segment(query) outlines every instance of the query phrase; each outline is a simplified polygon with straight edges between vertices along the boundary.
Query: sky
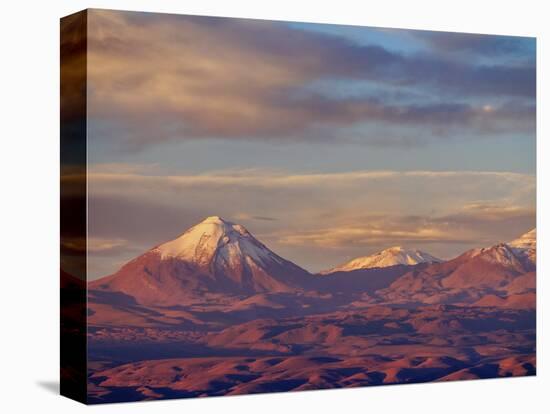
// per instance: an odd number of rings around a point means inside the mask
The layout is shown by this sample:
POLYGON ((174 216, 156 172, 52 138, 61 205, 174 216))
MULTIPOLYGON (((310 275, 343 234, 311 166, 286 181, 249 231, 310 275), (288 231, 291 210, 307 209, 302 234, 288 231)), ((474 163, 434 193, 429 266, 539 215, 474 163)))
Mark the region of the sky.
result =
POLYGON ((88 104, 89 272, 92 279, 113 273, 124 263, 155 245, 174 238, 207 216, 217 215, 242 225, 276 253, 313 272, 396 245, 418 248, 443 258, 451 258, 466 250, 510 240, 535 227, 536 75, 535 38, 531 38, 316 24, 97 10, 88 12, 88 104))

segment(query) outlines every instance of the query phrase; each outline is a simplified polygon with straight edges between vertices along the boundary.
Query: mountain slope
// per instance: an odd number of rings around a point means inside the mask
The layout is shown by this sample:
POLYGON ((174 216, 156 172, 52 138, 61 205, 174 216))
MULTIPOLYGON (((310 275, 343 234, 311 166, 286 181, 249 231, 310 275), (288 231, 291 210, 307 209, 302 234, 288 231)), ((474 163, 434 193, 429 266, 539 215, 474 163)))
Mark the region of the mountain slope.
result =
POLYGON ((307 271, 277 255, 256 239, 243 226, 229 222, 217 216, 213 216, 192 227, 174 240, 161 244, 129 262, 113 275, 90 283, 90 289, 122 292, 135 298, 139 303, 159 305, 177 305, 196 302, 207 302, 214 297, 220 303, 234 296, 245 296, 267 292, 274 293, 299 291, 311 276, 307 271))
MULTIPOLYGON (((535 264, 529 257, 534 257, 536 249, 536 241, 529 236, 523 236, 508 244, 504 243, 485 248, 471 250, 447 262, 432 264, 422 269, 415 269, 405 274, 393 282, 389 287, 377 292, 386 302, 444 303, 475 303, 489 295, 504 298, 522 294, 534 294, 535 288, 535 264)), ((498 305, 498 299, 491 302, 498 305)), ((535 307, 533 302, 530 307, 535 307)))
POLYGON ((436 263, 441 262, 441 260, 425 252, 415 249, 409 249, 399 246, 395 246, 369 256, 359 257, 322 273, 327 274, 338 272, 359 270, 361 269, 380 268, 401 265, 416 265, 422 263, 436 263))
POLYGON ((534 266, 536 265, 536 229, 534 229, 519 237, 519 238, 507 243, 522 260, 526 260, 530 264, 534 266))

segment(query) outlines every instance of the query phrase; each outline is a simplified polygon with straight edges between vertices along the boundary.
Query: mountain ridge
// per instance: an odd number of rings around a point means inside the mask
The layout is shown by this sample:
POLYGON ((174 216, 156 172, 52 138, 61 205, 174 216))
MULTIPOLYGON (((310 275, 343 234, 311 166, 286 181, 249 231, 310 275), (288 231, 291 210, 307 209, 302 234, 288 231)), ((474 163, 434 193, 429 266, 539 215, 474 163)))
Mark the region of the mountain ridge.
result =
MULTIPOLYGON (((233 223, 218 216, 209 216, 174 239, 156 246, 127 263, 113 274, 89 283, 94 301, 112 291, 111 298, 133 297, 138 304, 160 306, 207 304, 225 309, 253 309, 257 307, 281 307, 281 303, 308 307, 315 300, 323 298, 341 305, 346 303, 345 297, 361 297, 369 303, 378 301, 402 303, 476 303, 487 293, 501 298, 509 295, 534 294, 536 243, 536 228, 507 243, 500 243, 489 247, 469 250, 451 260, 443 261, 423 251, 395 246, 370 256, 361 257, 332 269, 322 277, 316 277, 299 266, 279 256, 258 240, 242 225, 233 223), (272 295, 287 295, 285 299, 275 299, 272 295)), ((500 303, 500 299, 480 303, 500 303)))
POLYGON ((522 306, 531 307, 535 306, 534 296, 535 292, 536 263, 529 258, 536 250, 536 241, 525 248, 512 247, 507 243, 501 243, 488 247, 468 250, 455 258, 445 262, 433 264, 419 271, 411 271, 396 279, 389 287, 378 292, 385 302, 414 303, 441 303, 480 304, 491 303, 497 306, 508 303, 505 298, 510 298, 512 302, 516 302, 522 306), (482 299, 490 294, 501 299, 491 301, 482 299), (519 295, 531 295, 529 300, 525 300, 525 296, 519 301, 519 295))

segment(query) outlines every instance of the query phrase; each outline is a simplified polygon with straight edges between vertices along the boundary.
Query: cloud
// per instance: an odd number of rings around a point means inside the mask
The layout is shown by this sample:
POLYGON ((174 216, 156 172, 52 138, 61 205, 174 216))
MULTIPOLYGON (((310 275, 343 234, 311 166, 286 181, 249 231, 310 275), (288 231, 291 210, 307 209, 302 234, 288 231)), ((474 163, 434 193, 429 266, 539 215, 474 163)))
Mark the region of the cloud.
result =
POLYGON ((172 210, 176 204, 194 210, 208 212, 218 216, 216 209, 229 210, 232 217, 242 218, 263 217, 279 217, 278 208, 284 207, 292 215, 306 214, 313 206, 315 210, 343 210, 359 208, 367 208, 372 212, 392 213, 406 211, 412 215, 416 210, 441 211, 481 202, 505 205, 527 205, 533 202, 535 190, 535 176, 528 174, 507 172, 473 171, 360 171, 337 173, 291 173, 257 170, 247 170, 240 172, 232 170, 225 173, 221 172, 197 175, 164 175, 118 174, 95 172, 89 174, 88 184, 91 197, 125 198, 134 205, 136 210, 155 208, 151 204, 172 210))
POLYGON ((61 247, 63 254, 70 255, 81 255, 86 254, 90 255, 113 256, 121 253, 130 252, 136 252, 135 247, 130 246, 127 240, 118 238, 112 239, 97 237, 90 237, 86 238, 78 237, 74 237, 70 238, 65 238, 62 240, 61 247))
POLYGON ((424 31, 419 31, 409 30, 407 33, 425 42, 432 48, 439 52, 447 54, 459 54, 460 57, 464 54, 498 57, 502 56, 515 57, 531 57, 530 53, 535 45, 535 38, 512 36, 490 35, 463 33, 424 31))
POLYGON ((128 245, 128 241, 124 239, 115 239, 93 238, 93 237, 88 239, 88 251, 92 253, 97 253, 112 252, 113 250, 117 250, 128 245))
POLYGON ((93 131, 100 135, 116 134, 118 141, 139 148, 168 140, 212 137, 236 139, 319 139, 342 136, 332 130, 362 123, 423 126, 426 134, 441 135, 456 133, 453 128, 470 129, 480 134, 522 131, 530 134, 534 129, 535 69, 533 65, 472 64, 468 61, 449 60, 437 55, 406 55, 390 51, 378 45, 359 45, 343 37, 296 29, 279 22, 149 14, 92 10, 90 14, 89 35, 89 107, 93 131), (414 102, 388 102, 370 94, 352 97, 334 96, 314 91, 308 85, 322 79, 372 80, 382 87, 415 88, 425 99, 414 102), (473 97, 485 97, 494 107, 494 112, 483 111, 484 104, 468 102, 473 97))
MULTIPOLYGON (((417 170, 407 171, 385 170, 371 170, 329 173, 292 173, 255 169, 221 171, 195 175, 159 175, 132 173, 116 173, 104 172, 102 164, 97 164, 90 169, 89 177, 92 185, 103 185, 98 190, 106 191, 113 182, 131 186, 143 187, 146 191, 153 187, 160 186, 179 187, 228 186, 235 185, 249 187, 264 187, 269 188, 276 187, 289 188, 313 185, 324 185, 331 183, 341 185, 366 181, 377 182, 375 181, 413 178, 451 180, 456 179, 462 180, 474 178, 521 183, 527 185, 532 185, 535 179, 533 175, 514 172, 484 171, 431 171, 417 170)), ((77 178, 72 176, 66 176, 66 180, 72 180, 77 178)), ((111 165, 107 164, 107 172, 111 165)), ((138 171, 136 166, 134 171, 138 171)))
POLYGON ((272 221, 277 221, 278 219, 273 217, 259 216, 254 216, 244 213, 239 213, 235 215, 234 216, 235 220, 251 220, 272 221))
MULTIPOLYGON (((345 216, 329 227, 322 227, 301 232, 278 233, 279 243, 292 246, 313 245, 332 249, 369 248, 374 247, 379 250, 383 246, 389 247, 395 245, 424 246, 428 245, 445 253, 445 245, 464 246, 485 246, 497 242, 505 242, 508 238, 498 236, 498 226, 507 225, 513 238, 534 227, 535 209, 516 205, 496 205, 479 203, 467 205, 448 212, 442 215, 418 215, 414 216, 405 214, 381 215, 358 214, 345 216)), ((463 248, 455 252, 462 252, 463 248)))
POLYGON ((60 35, 60 52, 61 62, 60 73, 62 81, 60 87, 60 101, 63 132, 69 134, 69 128, 72 123, 78 125, 82 123, 86 116, 84 103, 86 102, 86 90, 84 87, 86 84, 86 33, 84 29, 86 26, 86 14, 85 13, 76 13, 66 17, 61 20, 60 35))
MULTIPOLYGON (((439 229, 434 226, 426 226, 409 229, 404 229, 402 225, 399 229, 393 228, 387 226, 388 222, 387 218, 382 221, 375 223, 358 223, 354 225, 344 227, 328 228, 302 233, 287 235, 280 238, 279 242, 283 244, 302 246, 306 244, 314 245, 331 248, 349 248, 349 246, 361 246, 365 247, 385 245, 389 247, 395 243, 400 244, 447 243, 471 243, 478 240, 469 238, 465 239, 455 234, 450 234, 439 229), (384 228, 380 225, 384 223, 384 228)), ((401 222, 402 219, 395 220, 401 222)))
MULTIPOLYGON (((90 173, 98 172, 102 173, 119 174, 157 174, 162 171, 162 167, 158 163, 152 164, 145 164, 131 163, 133 164, 119 162, 117 163, 110 163, 92 164, 87 166, 87 172, 90 173)), ((67 170, 66 175, 70 175, 72 170, 67 170)))
POLYGON ((502 220, 503 218, 516 217, 521 217, 527 215, 534 215, 534 208, 527 208, 515 205, 501 205, 486 203, 472 203, 464 206, 462 210, 461 215, 465 217, 477 218, 484 221, 502 220))

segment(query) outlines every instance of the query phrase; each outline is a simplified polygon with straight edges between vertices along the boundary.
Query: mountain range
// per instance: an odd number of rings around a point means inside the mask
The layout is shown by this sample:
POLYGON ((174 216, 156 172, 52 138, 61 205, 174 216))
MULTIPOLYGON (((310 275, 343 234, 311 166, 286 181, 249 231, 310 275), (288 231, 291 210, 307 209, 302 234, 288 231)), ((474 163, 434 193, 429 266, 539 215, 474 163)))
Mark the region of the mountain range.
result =
MULTIPOLYGON (((467 251, 455 258, 445 261, 413 248, 390 248, 373 255, 358 258, 320 274, 313 274, 273 252, 242 226, 215 216, 205 219, 173 240, 156 246, 122 266, 116 273, 89 283, 87 310, 88 400, 95 403, 135 400, 235 394, 510 376, 534 375, 536 371, 536 320, 535 316, 536 230, 531 231, 512 241, 467 251)), ((72 314, 81 315, 84 310, 79 306, 72 314)), ((61 289, 76 285, 66 282, 61 289)))
POLYGON ((288 307, 292 303, 305 309, 321 301, 323 306, 348 304, 397 303, 410 304, 429 303, 507 306, 511 305, 534 306, 536 246, 536 233, 535 229, 510 242, 468 251, 446 262, 420 250, 400 247, 391 247, 373 255, 357 258, 334 268, 315 275, 276 254, 258 240, 242 225, 233 223, 217 216, 212 216, 195 225, 173 240, 159 245, 130 261, 114 274, 89 283, 92 300, 111 292, 111 298, 121 298, 121 294, 141 305, 166 306, 210 304, 217 306, 245 309, 261 307, 267 308, 288 307))

